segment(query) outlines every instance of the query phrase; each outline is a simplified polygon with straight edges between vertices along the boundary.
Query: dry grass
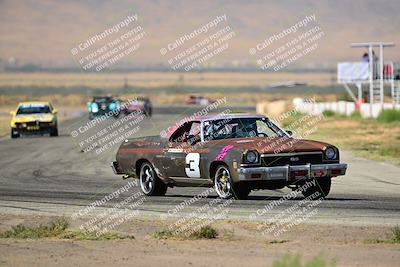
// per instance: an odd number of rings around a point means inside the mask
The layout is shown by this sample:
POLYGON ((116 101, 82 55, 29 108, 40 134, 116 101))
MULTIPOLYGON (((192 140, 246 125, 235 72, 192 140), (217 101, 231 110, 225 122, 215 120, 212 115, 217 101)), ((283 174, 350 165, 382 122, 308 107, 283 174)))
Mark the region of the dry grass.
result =
POLYGON ((19 102, 30 101, 49 101, 55 106, 85 106, 87 101, 88 101, 89 97, 84 95, 78 94, 63 95, 59 94, 52 94, 54 95, 33 96, 35 97, 24 95, 0 95, 0 105, 3 107, 7 107, 12 109, 16 107, 19 102))
MULTIPOLYGON (((140 95, 145 95, 156 105, 181 105, 185 103, 189 96, 195 94, 204 96, 214 100, 226 97, 228 106, 256 106, 257 103, 262 102, 271 103, 271 102, 283 100, 287 102, 291 102, 293 96, 288 94, 276 93, 251 92, 244 90, 241 92, 211 92, 203 93, 200 91, 197 93, 181 93, 153 92, 150 89, 149 92, 145 94, 113 94, 114 97, 125 99, 132 99, 140 95)), ((85 107, 87 102, 93 97, 85 94, 58 94, 33 96, 18 94, 14 94, 10 95, 0 95, 0 110, 3 110, 4 108, 11 109, 15 108, 19 102, 28 101, 49 101, 56 107, 62 106, 79 107, 85 107)), ((315 99, 322 101, 334 100, 335 96, 331 94, 321 95, 315 99)))
POLYGON ((82 86, 86 87, 114 89, 123 87, 126 81, 130 86, 150 88, 177 86, 222 87, 259 86, 266 86, 284 81, 300 81, 305 82, 311 85, 322 86, 328 86, 332 84, 332 74, 326 73, 292 73, 286 72, 268 73, 256 72, 252 73, 246 72, 212 72, 200 73, 202 72, 190 73, 160 72, 135 72, 133 73, 106 73, 102 74, 90 73, 0 73, 0 87, 18 87, 22 86, 45 87, 77 87, 82 86))
POLYGON ((10 116, 0 116, 0 137, 2 137, 10 134, 10 116))
POLYGON ((180 233, 170 230, 167 229, 159 230, 153 233, 153 237, 159 239, 175 239, 179 240, 194 239, 214 239, 218 237, 218 231, 214 228, 211 226, 207 225, 200 228, 193 232, 188 235, 184 233, 180 233))
POLYGON ((79 230, 71 230, 67 229, 69 225, 68 221, 64 218, 58 218, 45 225, 41 225, 34 227, 29 227, 22 224, 17 225, 12 227, 10 230, 0 233, 0 238, 28 239, 53 238, 63 239, 82 240, 89 240, 93 241, 104 240, 128 239, 134 239, 134 236, 125 236, 115 233, 105 233, 83 232, 79 230))
POLYGON ((390 161, 396 164, 400 164, 400 123, 380 123, 374 120, 358 119, 352 119, 340 117, 333 117, 329 118, 325 118, 318 126, 317 132, 310 136, 310 138, 323 141, 337 145, 343 148, 352 150, 357 154, 364 157, 376 160, 390 161))

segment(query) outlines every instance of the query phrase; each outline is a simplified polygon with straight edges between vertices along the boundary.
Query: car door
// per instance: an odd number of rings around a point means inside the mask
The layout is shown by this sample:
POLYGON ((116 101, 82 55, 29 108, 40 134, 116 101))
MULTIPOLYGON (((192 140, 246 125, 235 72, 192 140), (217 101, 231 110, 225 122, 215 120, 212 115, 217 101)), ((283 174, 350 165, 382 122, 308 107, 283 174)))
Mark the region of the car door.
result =
POLYGON ((191 152, 193 147, 191 142, 188 142, 188 138, 195 138, 196 131, 198 130, 197 135, 199 137, 200 122, 188 122, 183 125, 179 128, 176 131, 171 137, 164 151, 164 165, 166 172, 169 177, 192 178, 200 178, 200 154, 191 152))

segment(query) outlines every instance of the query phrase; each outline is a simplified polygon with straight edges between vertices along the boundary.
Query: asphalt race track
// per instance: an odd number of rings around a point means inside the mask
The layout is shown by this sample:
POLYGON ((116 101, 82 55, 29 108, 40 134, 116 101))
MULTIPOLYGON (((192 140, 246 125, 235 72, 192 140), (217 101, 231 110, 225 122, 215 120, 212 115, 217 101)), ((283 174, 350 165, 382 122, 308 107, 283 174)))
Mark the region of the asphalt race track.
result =
MULTIPOLYGON (((120 176, 114 175, 109 164, 114 159, 118 144, 97 155, 92 151, 84 152, 84 147, 79 147, 79 139, 71 137, 71 132, 88 121, 87 114, 81 114, 83 116, 60 124, 60 137, 29 137, 12 140, 8 137, 0 140, 0 211, 15 213, 38 213, 69 216, 89 204, 119 189, 133 179, 122 180, 120 176)), ((318 212, 308 220, 319 223, 373 224, 393 224, 400 223, 400 168, 395 166, 354 157, 350 152, 342 151, 341 161, 349 164, 348 174, 334 180, 329 197, 318 205, 318 212)), ((228 218, 263 220, 303 200, 302 195, 287 201, 260 216, 254 216, 257 210, 289 193, 289 189, 271 191, 253 191, 248 200, 235 200, 229 206, 228 218)), ((204 191, 206 188, 169 188, 166 197, 147 197, 139 208, 143 216, 156 218, 162 216, 179 204, 204 191)), ((152 118, 141 121, 136 136, 156 135, 183 116, 183 113, 190 114, 194 112, 185 108, 164 108, 155 110, 152 118)), ((104 207, 109 207, 141 189, 137 186, 121 194, 118 199, 113 199, 106 203, 104 207)), ((208 198, 200 199, 186 209, 186 213, 216 198, 216 194, 212 193, 208 198)), ((111 118, 94 130, 99 131, 117 120, 111 118)))

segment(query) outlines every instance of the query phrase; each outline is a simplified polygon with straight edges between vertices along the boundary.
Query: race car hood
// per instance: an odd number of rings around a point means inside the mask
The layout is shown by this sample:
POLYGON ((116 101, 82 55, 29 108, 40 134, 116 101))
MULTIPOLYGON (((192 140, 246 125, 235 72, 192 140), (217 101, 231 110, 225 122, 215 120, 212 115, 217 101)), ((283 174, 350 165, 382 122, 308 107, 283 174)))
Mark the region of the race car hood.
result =
POLYGON ((16 123, 23 123, 36 121, 43 122, 50 122, 53 120, 54 116, 54 115, 46 113, 40 113, 36 114, 25 114, 17 115, 13 118, 13 122, 16 123))
MULTIPOLYGON (((240 138, 216 140, 205 142, 214 147, 215 145, 224 146, 233 146, 234 149, 239 150, 257 150, 258 153, 263 154, 285 153, 302 152, 307 152, 322 151, 328 146, 335 147, 331 145, 323 142, 285 137, 268 138, 258 137, 251 138, 240 138)), ((124 146, 144 147, 167 142, 169 136, 161 136, 152 136, 128 139, 123 145, 124 146)))
POLYGON ((257 150, 261 154, 281 153, 298 152, 303 152, 322 151, 326 147, 331 145, 323 142, 291 138, 281 137, 271 138, 253 137, 255 138, 243 138, 233 139, 217 140, 218 144, 232 145, 236 148, 247 150, 257 150))

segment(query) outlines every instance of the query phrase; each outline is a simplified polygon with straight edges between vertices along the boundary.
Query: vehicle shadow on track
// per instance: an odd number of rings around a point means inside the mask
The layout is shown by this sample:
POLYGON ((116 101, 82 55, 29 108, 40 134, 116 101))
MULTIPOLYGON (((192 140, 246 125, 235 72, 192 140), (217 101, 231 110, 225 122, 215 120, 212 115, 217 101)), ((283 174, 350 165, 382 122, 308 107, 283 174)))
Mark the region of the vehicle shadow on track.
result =
MULTIPOLYGON (((57 136, 42 135, 38 134, 37 135, 31 134, 33 135, 26 135, 16 138, 16 140, 21 139, 37 139, 35 138, 44 139, 50 138, 52 139, 62 137, 71 137, 71 135, 69 134, 60 134, 57 136)), ((5 136, 5 139, 12 139, 11 137, 7 136, 5 136)))
MULTIPOLYGON (((283 196, 250 196, 245 200, 238 200, 241 201, 249 201, 247 200, 256 201, 274 201, 282 199, 283 196)), ((359 201, 363 200, 364 201, 368 201, 368 199, 358 198, 329 198, 329 197, 323 200, 328 201, 359 201)), ((171 194, 163 196, 166 198, 192 198, 196 195, 191 195, 187 194, 183 195, 183 194, 171 194)), ((287 199, 290 201, 300 201, 305 199, 305 197, 295 197, 297 198, 293 198, 287 199)), ((203 199, 215 199, 219 197, 215 196, 207 196, 207 197, 203 199)))
MULTIPOLYGON (((283 196, 282 197, 278 196, 249 196, 248 199, 249 200, 261 201, 266 200, 280 200, 283 196)), ((325 201, 353 201, 368 200, 366 199, 348 198, 330 198, 328 197, 323 200, 325 201)), ((300 201, 305 199, 305 197, 297 197, 295 198, 291 198, 287 200, 294 201, 300 201)))

